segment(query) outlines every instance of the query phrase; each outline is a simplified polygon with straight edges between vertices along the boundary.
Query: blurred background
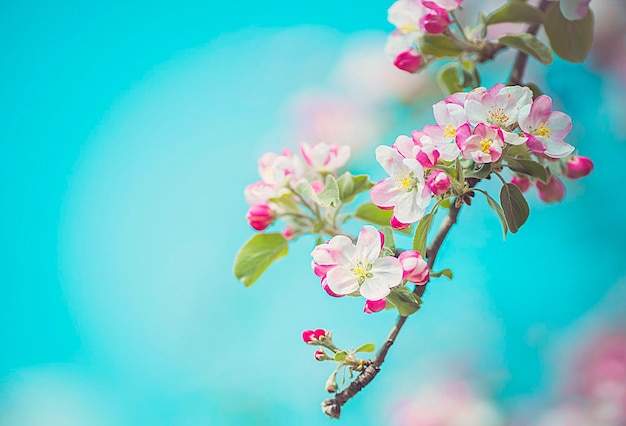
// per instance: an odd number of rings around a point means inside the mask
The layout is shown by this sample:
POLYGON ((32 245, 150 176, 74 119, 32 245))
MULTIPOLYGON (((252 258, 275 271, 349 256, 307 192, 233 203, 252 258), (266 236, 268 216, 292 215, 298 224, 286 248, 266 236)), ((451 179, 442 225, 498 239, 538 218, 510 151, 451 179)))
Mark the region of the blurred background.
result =
MULTIPOLYGON (((289 256, 274 265, 248 290, 231 275, 236 250, 253 234, 245 219, 244 186, 258 180, 256 160, 262 153, 324 140, 353 146, 352 170, 383 178, 372 149, 433 121, 431 105, 442 97, 431 72, 411 76, 395 70, 382 51, 387 34, 394 28, 385 20, 390 1, 194 2, 44 2, 0 2, 0 147, 0 425, 317 425, 331 422, 319 410, 331 366, 313 361, 313 350, 299 337, 305 328, 331 328, 339 346, 354 347, 367 342, 382 343, 396 316, 391 312, 363 315, 361 300, 329 299, 308 266, 314 239, 302 238, 291 245, 289 256)), ((498 220, 481 199, 464 210, 437 263, 454 271, 454 281, 438 280, 429 287, 422 310, 409 320, 376 380, 343 408, 342 425, 626 425, 626 233, 623 160, 626 156, 626 6, 622 1, 593 0, 598 30, 592 56, 581 66, 557 60, 547 69, 531 59, 527 76, 555 99, 555 106, 571 115, 575 126, 568 140, 595 162, 595 171, 585 179, 569 182, 563 203, 547 205, 530 193, 531 216, 521 232, 503 242, 498 220)), ((508 53, 480 69, 486 86, 507 80, 513 57, 508 53)), ((495 2, 480 2, 486 10, 498 7, 495 2)))

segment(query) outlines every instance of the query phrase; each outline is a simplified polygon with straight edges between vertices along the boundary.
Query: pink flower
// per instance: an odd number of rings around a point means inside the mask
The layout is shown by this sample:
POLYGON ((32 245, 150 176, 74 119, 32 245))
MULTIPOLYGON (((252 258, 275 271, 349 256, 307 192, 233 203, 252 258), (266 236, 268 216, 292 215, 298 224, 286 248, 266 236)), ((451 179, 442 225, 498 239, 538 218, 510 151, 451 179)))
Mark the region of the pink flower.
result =
POLYGON ((437 164, 440 154, 434 144, 433 140, 427 136, 422 132, 418 130, 414 130, 412 133, 412 138, 402 135, 397 137, 392 147, 396 149, 403 157, 416 159, 424 168, 432 168, 437 164))
POLYGON ((428 282, 430 277, 427 262, 422 257, 419 252, 412 250, 408 250, 401 253, 398 257, 403 269, 403 275, 402 279, 422 286, 428 282))
POLYGON ((545 155, 552 158, 562 158, 572 153, 574 147, 565 142, 564 139, 570 131, 572 126, 570 117, 563 113, 556 111, 552 111, 552 101, 549 96, 541 95, 530 105, 526 105, 520 110, 519 117, 519 125, 528 139, 526 143, 529 148, 536 153, 545 155))
POLYGON ((490 125, 500 127, 503 132, 505 142, 514 145, 519 145, 525 142, 525 138, 513 132, 514 129, 517 124, 520 111, 523 107, 531 104, 532 100, 532 92, 528 87, 514 86, 506 86, 502 84, 497 84, 487 91, 483 86, 473 90, 467 95, 465 106, 465 110, 467 114, 468 120, 471 125, 477 125, 480 123, 486 123, 490 125))
POLYGON ((252 206, 247 213, 246 217, 251 227, 258 231, 264 230, 268 227, 273 223, 275 219, 275 215, 271 208, 266 204, 259 204, 261 205, 252 206))
POLYGON ((364 307, 364 311, 366 314, 370 314, 384 310, 386 306, 386 301, 385 299, 381 299, 379 300, 367 300, 365 303, 364 307))
POLYGON ((266 153, 261 156, 259 160, 259 173, 264 182, 277 186, 283 186, 291 182, 297 181, 303 177, 304 173, 304 168, 300 159, 294 156, 290 150, 284 149, 282 155, 274 153, 266 153))
POLYGON ((381 208, 393 208, 395 217, 398 221, 406 224, 418 221, 424 214, 430 202, 431 196, 430 190, 426 187, 423 168, 419 162, 412 158, 404 158, 396 149, 386 146, 379 146, 376 150, 376 159, 390 176, 377 183, 370 191, 370 198, 372 202, 381 208))
POLYGON ((579 20, 583 18, 587 15, 589 9, 589 5, 591 0, 560 0, 560 8, 562 13, 565 18, 571 21, 575 20, 579 20))
POLYGON ((548 183, 544 183, 538 180, 534 182, 538 191, 538 195, 541 200, 547 203, 557 202, 561 201, 564 197, 565 193, 565 187, 560 179, 553 175, 550 179, 548 183))
MULTIPOLYGON (((389 294, 391 288, 400 284, 402 279, 402 267, 397 258, 390 256, 380 258, 381 248, 381 240, 379 232, 372 226, 367 225, 361 229, 356 245, 352 244, 343 246, 340 255, 334 256, 339 260, 338 264, 327 272, 326 277, 329 288, 334 294, 345 295, 358 292, 364 297, 371 300, 380 300, 389 294)), ((331 241, 342 236, 335 236, 331 241)))
POLYGON ((306 164, 317 172, 335 172, 346 164, 350 156, 350 147, 346 145, 340 147, 336 144, 329 145, 325 143, 322 142, 312 145, 305 143, 300 143, 300 152, 306 164))
POLYGON ((392 228, 398 230, 402 230, 406 229, 412 225, 398 221, 396 217, 395 216, 391 216, 393 217, 390 220, 390 224, 392 228))
POLYGON ((327 330, 323 329, 318 329, 314 330, 305 330, 302 334, 303 341, 308 344, 313 344, 317 342, 324 337, 328 337, 329 333, 327 330))
POLYGON ((567 160, 565 165, 564 172, 565 176, 571 179, 577 179, 586 176, 590 174, 594 167, 592 160, 587 157, 581 156, 573 156, 567 160))
POLYGON ((431 173, 426 181, 426 186, 431 190, 434 195, 440 195, 445 193, 450 189, 451 183, 449 176, 441 170, 436 170, 431 173))
POLYGON ((340 263, 345 263, 347 259, 344 254, 344 250, 348 247, 352 246, 352 241, 347 236, 335 236, 335 237, 323 244, 321 244, 315 247, 311 254, 313 258, 312 265, 312 269, 317 276, 321 278, 325 278, 328 271, 340 263))
POLYGON ((340 298, 345 296, 343 295, 334 293, 330 288, 326 279, 324 275, 324 277, 321 281, 321 285, 325 292, 330 296, 336 298, 340 298))
POLYGON ((399 69, 411 73, 415 73, 420 69, 422 58, 418 51, 411 49, 402 52, 397 55, 393 63, 399 69))
POLYGON ((531 182, 529 178, 524 176, 514 175, 511 180, 511 182, 519 188, 521 192, 525 192, 529 189, 531 182))
POLYGON ((478 163, 488 163, 497 161, 501 156, 504 145, 504 138, 502 129, 498 127, 486 125, 485 123, 479 123, 474 130, 473 135, 471 135, 470 127, 466 124, 460 127, 457 133, 456 140, 457 145, 461 150, 464 158, 472 160, 478 163))
POLYGON ((428 13, 422 16, 420 20, 420 27, 426 32, 430 34, 439 34, 447 29, 450 25, 451 21, 447 13, 443 10, 434 10, 433 13, 428 13))
POLYGON ((281 189, 276 187, 276 185, 272 184, 263 181, 259 181, 254 183, 247 186, 244 191, 244 195, 247 202, 250 205, 267 204, 270 198, 278 197, 280 195, 281 189))

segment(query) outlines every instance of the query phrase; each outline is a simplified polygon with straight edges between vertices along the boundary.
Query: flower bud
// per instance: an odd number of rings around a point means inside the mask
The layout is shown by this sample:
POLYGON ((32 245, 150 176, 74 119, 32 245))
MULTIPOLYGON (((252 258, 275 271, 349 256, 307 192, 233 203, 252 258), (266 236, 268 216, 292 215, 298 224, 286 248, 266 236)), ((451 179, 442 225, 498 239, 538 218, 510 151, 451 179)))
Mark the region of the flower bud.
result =
POLYGON ((318 194, 322 191, 324 187, 324 183, 320 180, 316 180, 311 182, 310 181, 311 186, 316 194, 318 194))
POLYGON ((420 149, 417 153, 415 157, 418 162, 425 168, 430 169, 434 167, 437 163, 440 156, 439 150, 434 149, 420 149))
POLYGON ((339 298, 344 297, 344 295, 340 295, 333 292, 330 288, 325 277, 321 280, 321 285, 324 290, 328 295, 332 297, 339 298))
POLYGON ((414 73, 420 69, 421 63, 422 58, 420 54, 412 50, 407 50, 397 55, 394 61, 394 65, 398 68, 402 70, 410 73, 414 73))
POLYGON ((449 176, 445 172, 441 170, 436 170, 431 173, 425 183, 434 195, 440 195, 445 193, 450 189, 451 183, 449 176))
POLYGON ((258 231, 264 230, 274 222, 275 218, 274 212, 272 210, 267 204, 259 204, 251 207, 247 213, 246 217, 251 227, 258 231))
POLYGON ((294 239, 296 235, 296 231, 292 226, 288 225, 287 225, 283 231, 280 233, 288 240, 292 240, 294 239))
POLYGON ((577 179, 586 176, 590 174, 594 167, 592 160, 587 157, 581 156, 573 156, 567 160, 564 170, 564 175, 571 179, 577 179))
POLYGON ((521 192, 525 192, 529 189, 531 182, 529 178, 524 176, 516 175, 514 175, 511 180, 511 182, 519 188, 521 192))
POLYGON ((417 285, 423 285, 427 283, 430 277, 428 265, 419 252, 412 250, 408 250, 401 253, 398 257, 403 269, 403 280, 407 280, 417 285))
POLYGON ((314 358, 318 361, 321 361, 333 359, 323 350, 321 349, 317 349, 314 354, 314 358))
POLYGON ((541 200, 547 203, 555 202, 559 202, 564 198, 565 192, 565 188, 561 180, 555 176, 551 176, 550 181, 546 184, 538 180, 535 183, 538 191, 538 195, 541 200))
POLYGON ((325 387, 327 392, 332 393, 337 391, 338 389, 338 385, 336 381, 336 372, 333 372, 330 376, 326 382, 325 387))
POLYGON ((315 330, 305 330, 302 334, 303 341, 308 344, 314 344, 320 340, 320 339, 329 335, 329 332, 324 329, 317 329, 315 330))
POLYGON ((420 20, 420 25, 427 33, 432 34, 439 34, 447 29, 451 22, 446 12, 442 11, 444 13, 430 13, 423 16, 420 20))
POLYGON ((366 300, 364 307, 364 311, 366 314, 370 314, 384 310, 386 306, 386 301, 385 299, 382 299, 378 300, 366 300))
POLYGON ((410 227, 411 224, 401 223, 403 222, 398 221, 396 217, 394 216, 393 215, 390 221, 390 224, 393 229, 399 230, 403 230, 409 227, 410 227))

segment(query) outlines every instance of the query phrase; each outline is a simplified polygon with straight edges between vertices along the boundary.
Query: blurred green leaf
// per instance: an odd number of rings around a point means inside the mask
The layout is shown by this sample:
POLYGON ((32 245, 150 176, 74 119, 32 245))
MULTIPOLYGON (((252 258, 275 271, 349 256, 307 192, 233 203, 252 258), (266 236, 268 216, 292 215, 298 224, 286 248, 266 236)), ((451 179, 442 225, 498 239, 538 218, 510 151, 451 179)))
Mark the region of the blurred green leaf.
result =
POLYGON ((486 24, 489 25, 501 23, 532 23, 539 24, 543 23, 545 15, 541 10, 522 1, 510 1, 500 8, 488 15, 485 19, 486 24))
POLYGON ((373 353, 375 349, 375 344, 371 343, 369 343, 361 346, 355 350, 355 353, 364 352, 369 353, 373 353))
POLYGON ((440 69, 439 74, 438 72, 437 80, 442 91, 446 96, 459 91, 462 90, 457 70, 457 65, 453 63, 450 63, 440 69))
POLYGON ((503 239, 506 240, 506 236, 508 228, 506 217, 502 208, 487 192, 476 188, 474 189, 485 195, 487 202, 489 206, 497 215, 502 227, 503 233, 503 239))
POLYGON ((385 298, 396 307, 400 315, 404 316, 408 316, 418 311, 422 301, 412 292, 404 286, 400 286, 392 289, 390 294, 385 298))
POLYGON ((331 175, 327 175, 324 187, 320 193, 316 194, 310 183, 306 181, 301 182, 297 187, 297 191, 313 201, 320 206, 325 208, 330 207, 336 207, 339 203, 339 189, 336 179, 331 175))
POLYGON ((506 161, 510 169, 516 172, 528 175, 547 183, 549 179, 549 175, 545 167, 539 163, 535 161, 527 159, 521 159, 509 157, 505 157, 506 161))
POLYGON ((578 63, 584 61, 588 55, 591 49, 593 39, 594 23, 594 17, 593 13, 590 9, 586 16, 579 20, 571 21, 566 19, 561 12, 558 2, 554 2, 547 8, 544 27, 552 48, 558 56, 568 61, 578 63))
POLYGON ((529 207, 527 201, 518 187, 511 183, 503 184, 500 194, 500 199, 508 227, 512 233, 516 233, 519 229, 526 221, 529 215, 529 207))
POLYGON ((419 222, 418 222, 413 239, 413 249, 419 252, 423 256, 421 257, 426 257, 426 252, 427 236, 429 231, 432 226, 435 211, 434 210, 429 213, 425 214, 419 222))
POLYGON ((345 360, 348 355, 348 352, 344 350, 336 353, 335 354, 333 358, 336 361, 340 362, 344 360, 345 360))
POLYGON ((374 184, 369 179, 368 175, 353 175, 348 172, 346 172, 337 178, 337 183, 339 190, 339 197, 345 204, 353 200, 355 196, 372 188, 374 184))
POLYGON ((444 276, 451 280, 453 279, 453 274, 451 270, 447 268, 443 270, 438 272, 431 271, 430 273, 430 277, 437 278, 443 276, 444 276))
POLYGON ((520 34, 506 35, 499 38, 499 42, 503 44, 517 49, 532 56, 543 64, 547 65, 553 62, 553 57, 551 49, 534 36, 525 32, 524 34, 520 34))
POLYGON ((419 46, 422 53, 440 58, 443 57, 455 57, 459 55, 463 52, 463 49, 456 44, 452 39, 446 36, 437 34, 423 34, 422 38, 419 41, 419 46))
MULTIPOLYGON (((353 215, 357 219, 379 226, 390 226, 390 221, 393 215, 393 210, 382 210, 372 203, 365 203, 357 208, 353 215)), ((407 235, 411 235, 411 227, 401 231, 396 231, 407 235)))
POLYGON ((284 256, 288 253, 288 241, 281 233, 268 233, 266 234, 257 234, 248 240, 240 250, 236 257, 233 271, 235 276, 249 288, 273 262, 284 256))

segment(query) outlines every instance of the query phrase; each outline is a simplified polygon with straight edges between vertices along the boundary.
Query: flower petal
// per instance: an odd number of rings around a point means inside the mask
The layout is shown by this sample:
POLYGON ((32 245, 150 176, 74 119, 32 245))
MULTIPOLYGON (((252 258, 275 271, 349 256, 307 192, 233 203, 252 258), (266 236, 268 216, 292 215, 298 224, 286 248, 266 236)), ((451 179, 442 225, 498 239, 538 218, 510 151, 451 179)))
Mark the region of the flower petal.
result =
POLYGON ((328 285, 333 292, 337 294, 344 295, 352 293, 357 290, 359 287, 356 276, 348 266, 338 266, 328 271, 326 278, 328 285))

